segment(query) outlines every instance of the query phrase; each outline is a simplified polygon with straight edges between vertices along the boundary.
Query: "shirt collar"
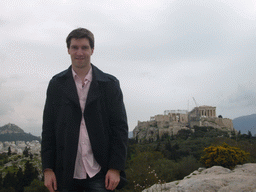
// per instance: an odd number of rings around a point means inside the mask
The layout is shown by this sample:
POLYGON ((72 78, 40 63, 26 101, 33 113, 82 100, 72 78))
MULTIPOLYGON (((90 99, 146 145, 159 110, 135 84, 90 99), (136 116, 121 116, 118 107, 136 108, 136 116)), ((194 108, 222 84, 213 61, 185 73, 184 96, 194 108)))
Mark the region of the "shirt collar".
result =
MULTIPOLYGON (((83 81, 81 82, 85 82, 86 80, 90 82, 92 81, 92 67, 90 67, 90 69, 86 75, 83 81)), ((80 79, 76 72, 75 72, 73 68, 72 69, 72 74, 74 79, 78 79, 76 78, 80 79)))

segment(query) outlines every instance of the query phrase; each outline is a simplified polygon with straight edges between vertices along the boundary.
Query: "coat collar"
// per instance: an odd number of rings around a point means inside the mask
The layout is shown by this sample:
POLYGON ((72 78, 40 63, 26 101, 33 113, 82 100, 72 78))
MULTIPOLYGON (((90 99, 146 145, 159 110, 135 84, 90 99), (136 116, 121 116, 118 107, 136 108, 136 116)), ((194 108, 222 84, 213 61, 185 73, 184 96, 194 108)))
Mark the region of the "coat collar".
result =
MULTIPOLYGON (((75 82, 72 75, 72 66, 69 67, 69 68, 58 75, 62 80, 63 78, 62 84, 63 86, 62 87, 66 95, 71 101, 75 103, 76 106, 80 108, 79 99, 76 88, 75 82)), ((90 105, 93 101, 99 98, 100 96, 99 82, 105 82, 109 81, 109 80, 105 73, 98 69, 96 66, 92 65, 92 81, 89 90, 86 103, 86 106, 90 105)))
MULTIPOLYGON (((92 68, 93 78, 93 80, 100 81, 109 81, 109 80, 105 73, 92 64, 91 63, 92 68)), ((71 78, 72 76, 72 67, 71 65, 68 69, 60 73, 58 76, 65 78, 71 78)))

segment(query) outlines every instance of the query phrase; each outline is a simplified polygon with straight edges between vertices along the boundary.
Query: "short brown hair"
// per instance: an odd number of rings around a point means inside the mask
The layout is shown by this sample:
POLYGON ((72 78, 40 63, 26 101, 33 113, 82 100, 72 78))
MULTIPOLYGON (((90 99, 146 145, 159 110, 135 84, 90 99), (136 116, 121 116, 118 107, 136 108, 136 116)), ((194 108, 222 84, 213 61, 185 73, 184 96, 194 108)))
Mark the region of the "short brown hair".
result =
POLYGON ((92 32, 84 28, 78 28, 74 30, 70 32, 71 33, 67 36, 66 40, 67 46, 67 48, 70 48, 71 40, 73 38, 77 39, 86 38, 89 40, 90 47, 93 48, 94 48, 94 36, 92 32))

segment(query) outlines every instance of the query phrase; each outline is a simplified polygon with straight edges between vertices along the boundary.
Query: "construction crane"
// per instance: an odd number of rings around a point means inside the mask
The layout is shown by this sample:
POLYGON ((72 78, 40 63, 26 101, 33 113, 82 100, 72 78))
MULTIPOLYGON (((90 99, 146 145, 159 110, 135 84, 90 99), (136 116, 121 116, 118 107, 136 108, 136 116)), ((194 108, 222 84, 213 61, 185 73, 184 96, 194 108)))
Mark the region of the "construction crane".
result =
POLYGON ((194 97, 192 97, 195 103, 197 110, 195 110, 196 112, 196 116, 197 120, 200 120, 200 116, 198 108, 199 107, 194 97))
POLYGON ((196 101, 194 97, 192 97, 195 103, 196 107, 198 107, 198 103, 197 105, 196 101))

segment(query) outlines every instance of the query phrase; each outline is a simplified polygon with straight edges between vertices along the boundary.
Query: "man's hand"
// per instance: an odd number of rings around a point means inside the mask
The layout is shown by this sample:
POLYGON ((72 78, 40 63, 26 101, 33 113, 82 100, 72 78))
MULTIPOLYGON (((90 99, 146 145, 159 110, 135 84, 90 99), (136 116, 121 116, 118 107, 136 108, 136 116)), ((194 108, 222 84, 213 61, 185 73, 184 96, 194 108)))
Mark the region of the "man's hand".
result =
POLYGON ((46 169, 44 172, 44 184, 48 189, 51 192, 53 192, 57 190, 57 183, 55 173, 50 169, 46 169))
POLYGON ((108 190, 114 190, 116 188, 120 181, 120 171, 118 170, 113 169, 109 169, 105 177, 105 188, 108 190))

